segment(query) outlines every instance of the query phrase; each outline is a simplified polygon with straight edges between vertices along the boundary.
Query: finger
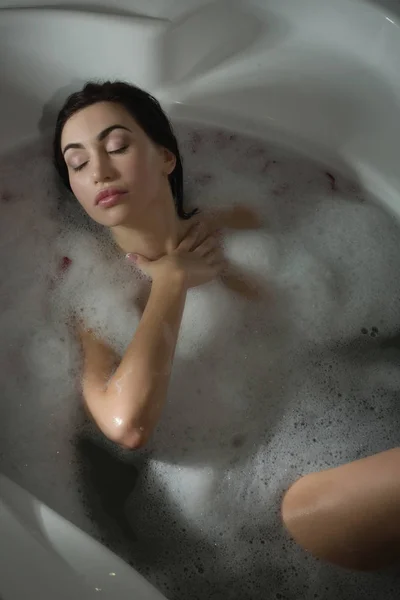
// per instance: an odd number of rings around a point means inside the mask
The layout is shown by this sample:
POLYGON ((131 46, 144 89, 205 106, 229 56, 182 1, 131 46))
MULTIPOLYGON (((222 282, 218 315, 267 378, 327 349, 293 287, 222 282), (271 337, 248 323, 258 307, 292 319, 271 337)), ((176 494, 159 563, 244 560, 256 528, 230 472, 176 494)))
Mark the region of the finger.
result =
POLYGON ((178 246, 178 250, 188 252, 195 248, 200 238, 202 230, 202 226, 199 222, 190 229, 188 233, 178 246))
POLYGON ((224 262, 225 260, 224 256, 220 248, 216 248, 207 253, 208 254, 204 256, 205 261, 206 260, 207 264, 211 265, 224 262))
POLYGON ((224 260, 215 260, 215 261, 210 264, 209 263, 209 268, 212 269, 213 273, 214 273, 216 277, 217 275, 221 275, 224 271, 226 264, 224 260))
POLYGON ((215 236, 208 236, 202 243, 195 248, 194 253, 199 256, 203 256, 207 255, 210 251, 216 249, 218 246, 218 242, 215 236))
POLYGON ((147 266, 151 261, 150 261, 145 257, 144 256, 132 253, 128 253, 126 256, 127 261, 134 264, 140 268, 142 269, 143 268, 147 266))
POLYGON ((221 274, 221 278, 224 285, 232 291, 236 292, 250 300, 258 300, 266 297, 267 292, 263 284, 254 276, 228 263, 227 262, 225 267, 221 274))

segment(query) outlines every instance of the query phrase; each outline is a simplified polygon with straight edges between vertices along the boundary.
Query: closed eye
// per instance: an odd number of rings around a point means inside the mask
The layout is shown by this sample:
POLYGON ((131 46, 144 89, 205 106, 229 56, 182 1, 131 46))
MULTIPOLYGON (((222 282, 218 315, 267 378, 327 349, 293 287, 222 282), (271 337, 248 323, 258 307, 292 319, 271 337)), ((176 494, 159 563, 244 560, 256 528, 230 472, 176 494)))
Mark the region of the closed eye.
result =
MULTIPOLYGON (((122 154, 127 151, 127 150, 129 147, 129 145, 125 145, 115 150, 107 152, 110 154, 122 154)), ((88 163, 88 161, 86 161, 80 165, 76 167, 72 167, 74 172, 78 172, 82 170, 88 163)))
POLYGON ((127 145, 125 145, 118 149, 111 151, 109 151, 109 154, 121 154, 127 151, 127 150, 129 146, 127 145))
POLYGON ((88 162, 87 160, 86 162, 85 162, 80 165, 76 167, 72 167, 74 172, 77 172, 83 169, 84 167, 88 162))

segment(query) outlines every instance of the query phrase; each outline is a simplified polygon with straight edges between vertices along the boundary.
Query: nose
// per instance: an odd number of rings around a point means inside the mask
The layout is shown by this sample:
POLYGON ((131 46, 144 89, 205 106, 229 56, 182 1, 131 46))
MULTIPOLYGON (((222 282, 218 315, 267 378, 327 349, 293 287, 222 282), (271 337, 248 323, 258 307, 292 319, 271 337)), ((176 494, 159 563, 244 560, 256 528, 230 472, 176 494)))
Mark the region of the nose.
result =
POLYGON ((105 182, 112 181, 116 178, 116 171, 114 166, 107 152, 99 152, 92 158, 93 175, 93 179, 94 183, 101 183, 105 182))

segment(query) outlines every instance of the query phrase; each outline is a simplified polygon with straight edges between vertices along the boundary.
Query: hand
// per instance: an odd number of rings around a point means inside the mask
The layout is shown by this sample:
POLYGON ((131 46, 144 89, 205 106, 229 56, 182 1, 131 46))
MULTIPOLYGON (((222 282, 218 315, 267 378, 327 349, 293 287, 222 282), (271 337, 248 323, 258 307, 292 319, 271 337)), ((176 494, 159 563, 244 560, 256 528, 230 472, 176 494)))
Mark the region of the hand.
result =
MULTIPOLYGON (((252 230, 261 228, 263 224, 262 220, 258 214, 253 208, 242 205, 238 205, 223 209, 218 209, 200 214, 197 218, 203 225, 209 233, 218 230, 228 229, 239 230, 252 230)), ((249 300, 256 301, 263 299, 269 295, 262 281, 257 279, 255 276, 238 267, 226 262, 226 266, 221 274, 221 283, 232 291, 244 297, 249 300)))
POLYGON ((141 255, 128 255, 128 259, 132 261, 155 282, 162 280, 168 283, 178 281, 187 289, 204 284, 216 278, 224 267, 224 260, 216 236, 207 236, 204 226, 198 222, 188 233, 175 250, 155 261, 151 261, 141 255))

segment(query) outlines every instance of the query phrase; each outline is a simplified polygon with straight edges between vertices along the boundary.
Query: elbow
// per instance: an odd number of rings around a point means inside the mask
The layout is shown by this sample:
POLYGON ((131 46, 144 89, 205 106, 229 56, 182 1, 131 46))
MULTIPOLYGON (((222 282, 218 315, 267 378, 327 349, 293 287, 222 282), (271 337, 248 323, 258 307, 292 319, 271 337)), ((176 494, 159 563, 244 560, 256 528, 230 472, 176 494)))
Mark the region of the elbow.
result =
POLYGON ((127 401, 121 402, 121 398, 113 395, 107 395, 105 398, 106 402, 99 404, 98 402, 92 407, 97 409, 91 411, 88 405, 89 412, 98 427, 101 431, 109 440, 125 449, 132 450, 138 450, 143 448, 147 444, 152 432, 152 428, 142 411, 135 411, 128 405, 132 404, 130 397, 127 401))
POLYGON ((144 433, 146 432, 133 428, 125 432, 123 436, 116 441, 123 448, 129 450, 137 450, 141 449, 145 447, 148 441, 148 436, 144 433))
POLYGON ((129 423, 128 419, 126 420, 119 417, 112 417, 111 422, 105 422, 97 423, 105 436, 112 442, 127 450, 138 450, 143 448, 147 443, 150 436, 150 431, 146 430, 144 427, 129 423))
POLYGON ((149 437, 146 433, 142 427, 128 427, 130 426, 120 429, 116 428, 112 431, 109 432, 108 438, 115 443, 127 450, 137 450, 141 449, 146 446, 149 437))
POLYGON ((90 414, 97 426, 107 439, 126 450, 139 450, 147 444, 151 434, 151 428, 146 428, 138 424, 133 421, 131 415, 126 418, 118 415, 100 414, 90 414))

